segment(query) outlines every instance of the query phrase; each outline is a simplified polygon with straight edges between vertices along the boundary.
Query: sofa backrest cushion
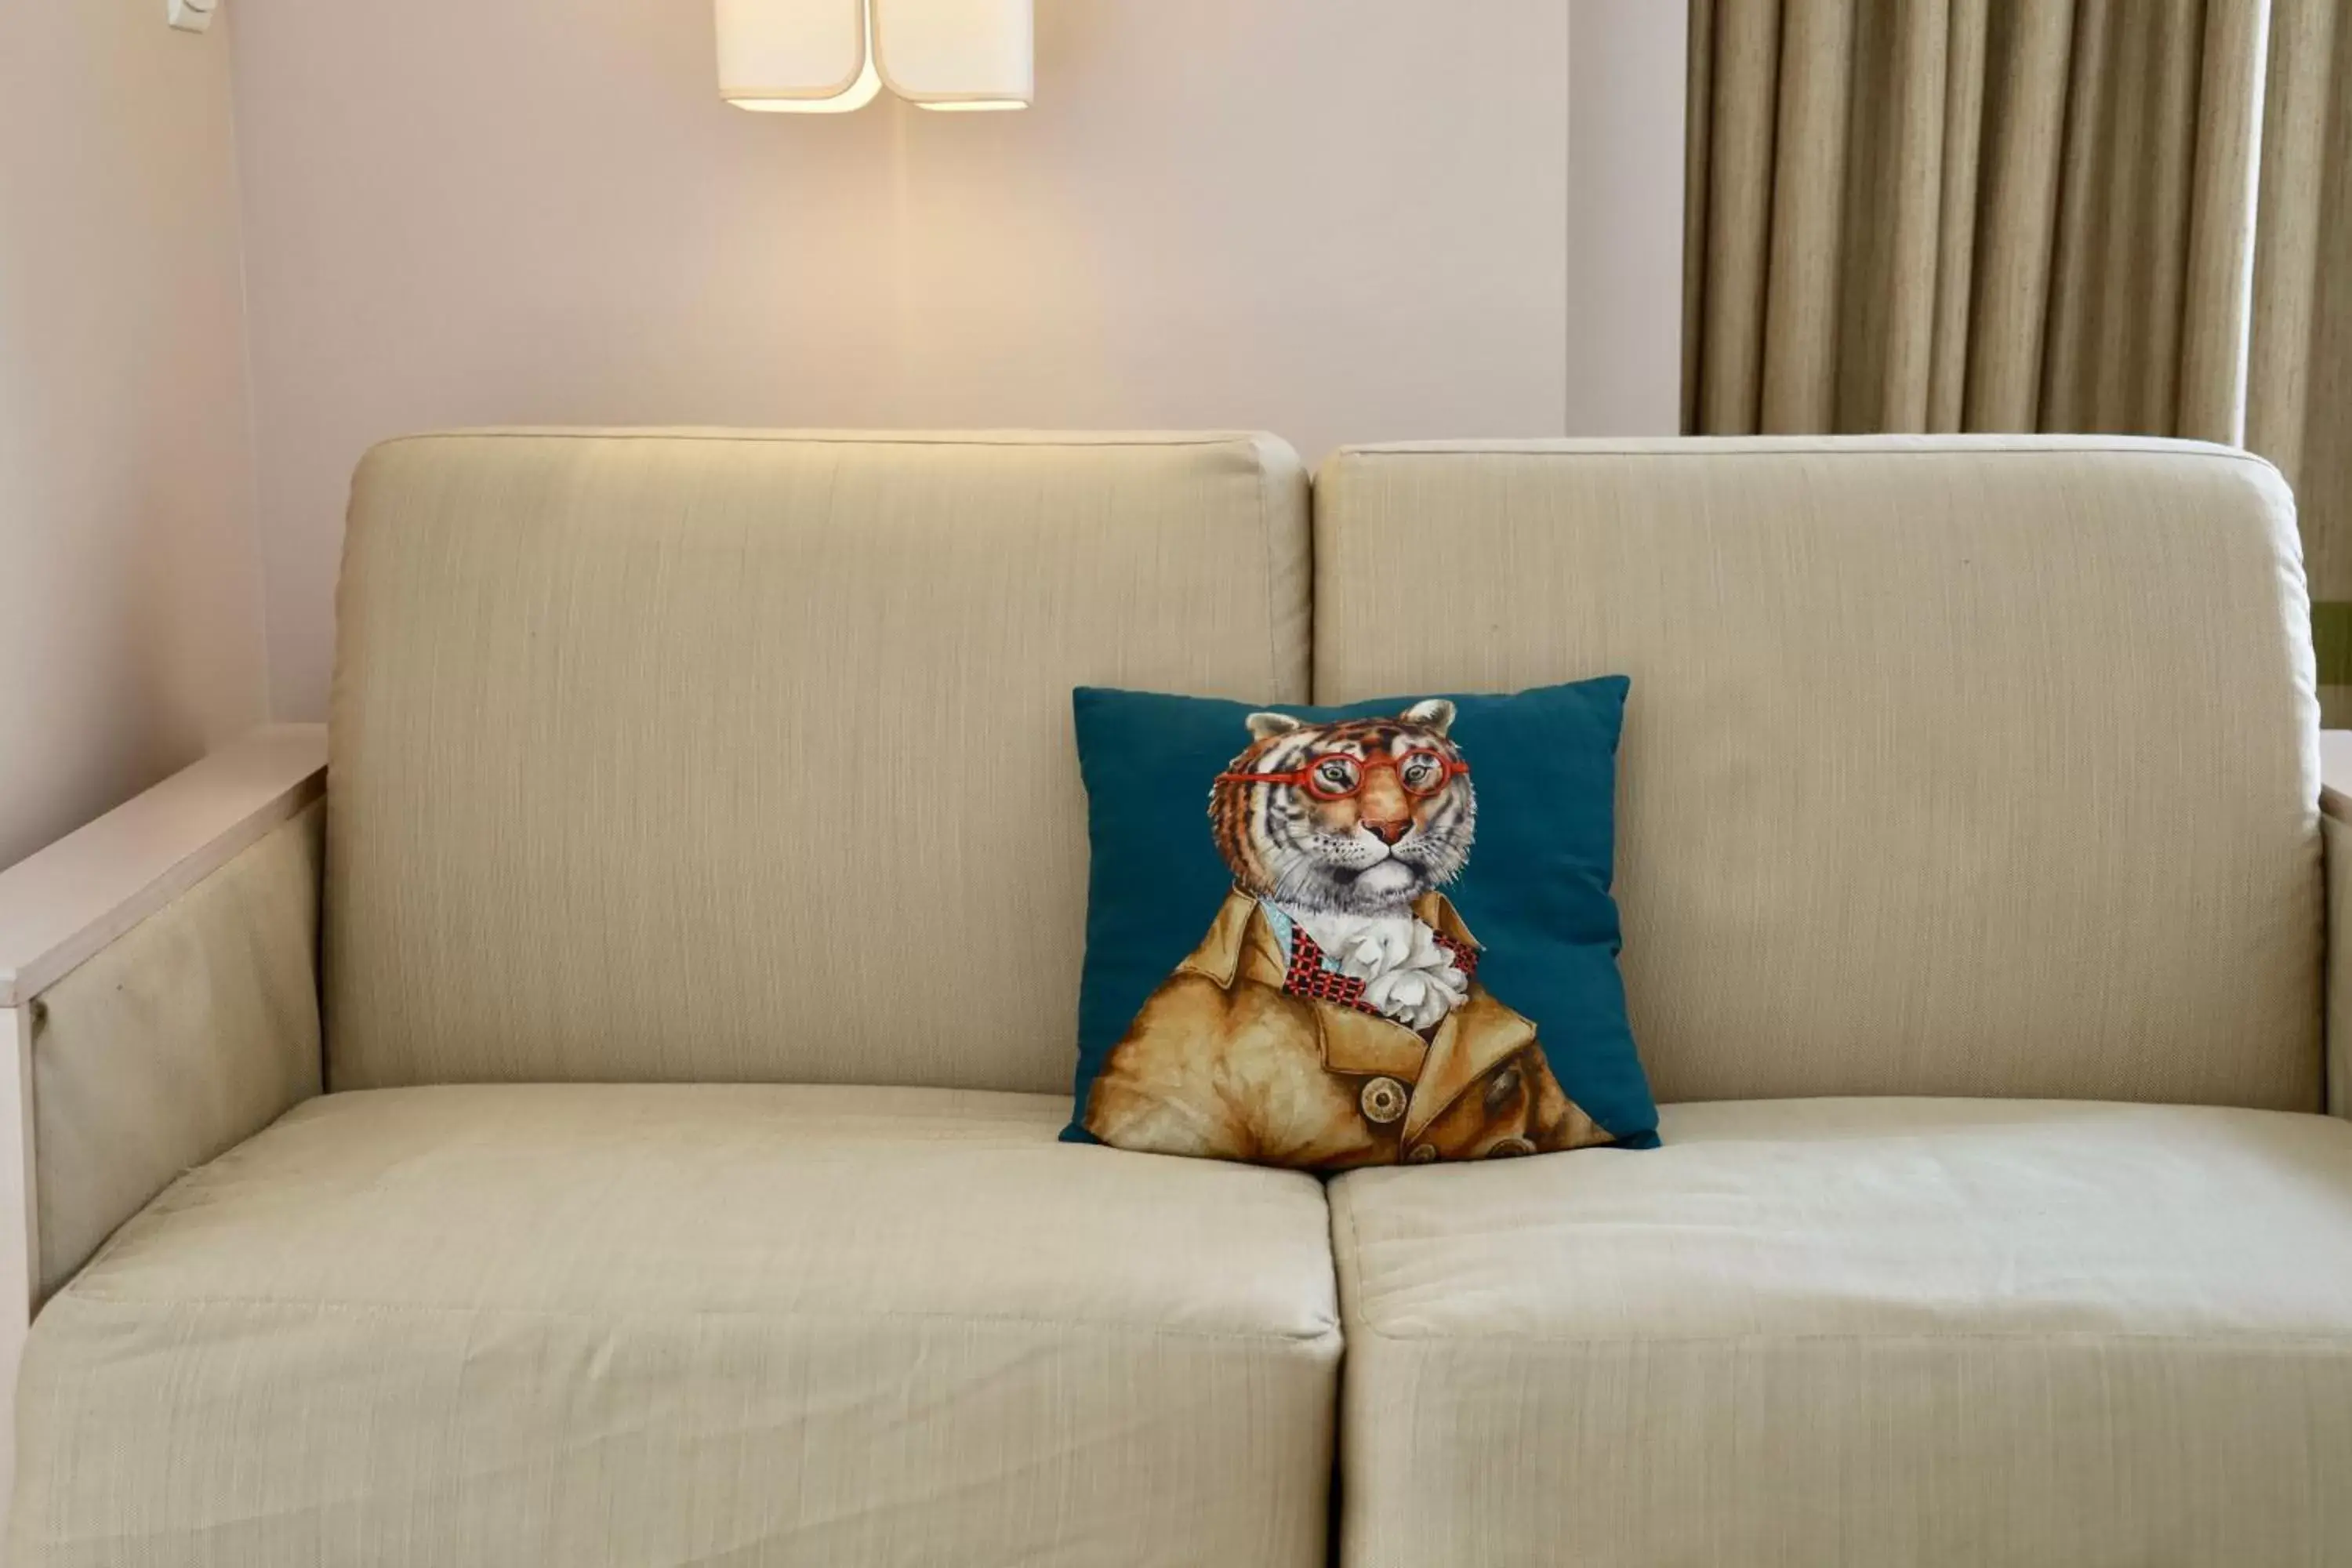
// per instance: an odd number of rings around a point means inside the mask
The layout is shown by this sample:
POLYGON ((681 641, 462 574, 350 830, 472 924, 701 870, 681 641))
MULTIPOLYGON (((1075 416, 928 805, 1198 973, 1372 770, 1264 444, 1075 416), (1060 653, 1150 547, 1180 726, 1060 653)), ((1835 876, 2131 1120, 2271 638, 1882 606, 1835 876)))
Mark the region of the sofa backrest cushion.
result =
POLYGON ((1308 574, 1306 479, 1287 447, 1257 436, 924 437, 702 433, 486 432, 398 440, 372 451, 357 473, 345 548, 331 716, 325 949, 329 1079, 335 1089, 460 1080, 784 1080, 1064 1090, 1069 1080, 1085 921, 1087 833, 1069 711, 1073 687, 1096 683, 1295 701, 1306 697, 1308 574))
POLYGON ((2306 596, 2289 492, 2267 464, 2222 447, 2089 438, 1886 438, 1397 447, 1344 451, 1317 481, 1316 700, 1409 689, 1507 689, 1622 671, 1633 679, 1620 763, 1618 883, 1630 1016, 1660 1100, 1865 1094, 2049 1096, 2315 1109, 2320 1104, 2323 897, 2316 822, 2316 701, 2306 596))

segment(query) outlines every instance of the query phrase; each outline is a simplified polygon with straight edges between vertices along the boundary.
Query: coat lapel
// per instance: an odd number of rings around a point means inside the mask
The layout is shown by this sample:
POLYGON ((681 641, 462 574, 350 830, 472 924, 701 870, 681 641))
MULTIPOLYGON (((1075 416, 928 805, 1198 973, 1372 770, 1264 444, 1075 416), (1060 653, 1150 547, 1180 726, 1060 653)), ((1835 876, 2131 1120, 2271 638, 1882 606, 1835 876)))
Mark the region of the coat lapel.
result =
MULTIPOLYGON (((1442 1024, 1430 1043, 1389 1019, 1333 1003, 1307 998, 1307 1005, 1317 1025, 1325 1068, 1335 1073, 1391 1076, 1414 1085, 1403 1123, 1406 1137, 1415 1136, 1469 1087, 1535 1039, 1535 1026, 1475 986, 1467 1003, 1442 1024)), ((1229 894, 1202 942, 1179 969, 1206 977, 1224 990, 1244 977, 1279 988, 1288 964, 1255 898, 1237 888, 1229 894)), ((1413 913, 1442 934, 1475 952, 1479 945, 1445 898, 1433 892, 1416 902, 1413 913)))
MULTIPOLYGON (((1466 1003, 1442 1024, 1433 1037, 1407 1106, 1402 1132, 1408 1142, 1415 1138, 1465 1091, 1534 1041, 1538 1031, 1533 1024, 1474 984, 1466 1003)), ((1480 946, 1444 896, 1431 892, 1416 902, 1414 914, 1441 933, 1475 952, 1480 946)))
POLYGON ((1392 1020, 1328 1001, 1314 1000, 1310 1005, 1319 1030, 1323 1062, 1327 1070, 1344 1074, 1389 1076, 1409 1083, 1423 1069, 1429 1048, 1414 1032, 1392 1020))
POLYGON ((1279 953, 1255 899, 1236 887, 1227 897, 1202 942, 1178 969, 1209 978, 1222 989, 1232 989, 1246 947, 1259 950, 1258 956, 1271 963, 1277 981, 1285 966, 1286 955, 1279 953))

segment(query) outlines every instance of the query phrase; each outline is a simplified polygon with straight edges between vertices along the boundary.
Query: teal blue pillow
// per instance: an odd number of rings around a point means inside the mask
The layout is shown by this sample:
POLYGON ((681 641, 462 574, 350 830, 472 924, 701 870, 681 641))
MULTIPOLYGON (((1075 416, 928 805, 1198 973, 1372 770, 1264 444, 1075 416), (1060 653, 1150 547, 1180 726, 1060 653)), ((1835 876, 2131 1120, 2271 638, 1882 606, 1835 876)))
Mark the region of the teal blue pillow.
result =
POLYGON ((1615 753, 1630 681, 1615 676, 1509 695, 1389 699, 1335 708, 1277 706, 1092 688, 1073 693, 1077 745, 1088 801, 1092 857, 1074 1117, 1064 1140, 1320 1170, 1547 1152, 1601 1144, 1654 1147, 1657 1114, 1626 1018, 1612 880, 1615 753))

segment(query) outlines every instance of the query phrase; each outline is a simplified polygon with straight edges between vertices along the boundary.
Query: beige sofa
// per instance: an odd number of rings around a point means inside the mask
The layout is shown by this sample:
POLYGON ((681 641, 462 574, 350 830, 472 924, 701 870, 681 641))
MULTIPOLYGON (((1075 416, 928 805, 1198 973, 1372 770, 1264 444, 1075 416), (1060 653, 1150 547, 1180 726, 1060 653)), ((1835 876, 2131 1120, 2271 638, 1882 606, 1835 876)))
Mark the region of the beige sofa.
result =
POLYGON ((389 443, 357 476, 330 726, 257 735, 0 879, 0 1004, 26 1072, 0 1082, 0 1171, 30 1183, 11 1300, 43 1302, 24 1338, 11 1543, 19 1568, 1195 1564, 2303 1564, 2352 1558, 2352 1127, 2325 1115, 2331 1001, 2320 733, 2292 504, 2268 467, 2223 449, 2089 438, 1432 445, 1343 451, 1317 479, 1269 437, 484 433, 389 443), (1666 1146, 1336 1180, 1064 1145, 1087 862, 1067 695, 1085 681, 1286 701, 1526 685, 1617 671, 1634 679, 1620 784, 1624 969, 1666 1146))

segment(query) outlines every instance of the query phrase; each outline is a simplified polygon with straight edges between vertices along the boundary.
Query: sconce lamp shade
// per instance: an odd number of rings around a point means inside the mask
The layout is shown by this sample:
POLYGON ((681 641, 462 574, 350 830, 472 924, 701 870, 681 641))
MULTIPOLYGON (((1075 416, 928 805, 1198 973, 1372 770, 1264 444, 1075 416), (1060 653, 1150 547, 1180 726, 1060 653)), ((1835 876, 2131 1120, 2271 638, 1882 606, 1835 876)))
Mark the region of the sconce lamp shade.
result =
POLYGON ((901 97, 926 108, 943 110, 1021 109, 1034 98, 1033 0, 716 0, 720 96, 742 109, 835 114, 864 107, 886 85, 901 97))
POLYGON ((946 110, 1020 109, 1034 99, 1033 0, 869 0, 876 20, 875 33, 884 82, 899 96, 926 108, 946 110))
POLYGON ((866 0, 717 0, 717 36, 721 97, 743 109, 810 112, 845 112, 863 106, 876 96, 881 85, 871 46, 866 0))

